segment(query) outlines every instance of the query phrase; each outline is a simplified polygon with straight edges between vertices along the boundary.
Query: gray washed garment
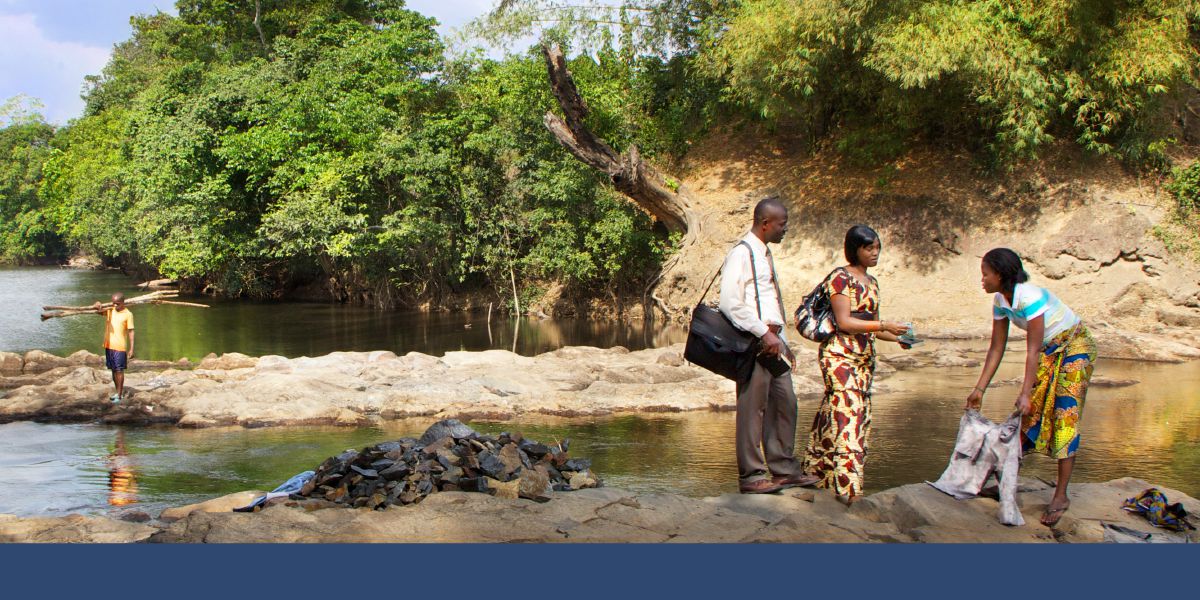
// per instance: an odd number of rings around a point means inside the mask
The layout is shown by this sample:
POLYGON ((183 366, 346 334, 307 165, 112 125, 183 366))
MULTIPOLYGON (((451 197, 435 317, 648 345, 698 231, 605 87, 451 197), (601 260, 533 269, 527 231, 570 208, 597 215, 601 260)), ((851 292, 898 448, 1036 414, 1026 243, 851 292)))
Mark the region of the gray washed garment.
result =
POLYGON ((1103 523, 1104 541, 1108 543, 1191 543, 1191 539, 1186 535, 1182 535, 1176 532, 1146 532, 1110 523, 1103 523))
POLYGON ((927 482, 934 487, 960 500, 975 497, 994 473, 999 481, 1000 522, 1007 525, 1025 525, 1016 500, 1020 454, 1020 414, 1016 413, 1000 424, 993 423, 977 410, 972 409, 965 412, 961 420, 959 433, 949 465, 937 482, 927 482))

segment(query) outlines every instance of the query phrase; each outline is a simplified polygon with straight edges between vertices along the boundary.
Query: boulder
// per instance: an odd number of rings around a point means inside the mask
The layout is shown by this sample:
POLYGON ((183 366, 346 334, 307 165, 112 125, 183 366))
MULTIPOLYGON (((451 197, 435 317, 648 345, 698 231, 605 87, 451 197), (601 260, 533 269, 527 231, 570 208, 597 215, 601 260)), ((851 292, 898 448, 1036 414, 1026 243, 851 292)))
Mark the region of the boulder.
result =
POLYGON ((218 357, 215 353, 211 353, 203 358, 196 368, 203 370, 231 370, 245 368, 252 368, 257 365, 258 359, 242 354, 234 352, 223 354, 218 357))
POLYGON ((23 373, 39 373, 50 370, 57 367, 64 367, 73 366, 72 360, 56 356, 40 350, 31 350, 24 355, 23 360, 23 373))
POLYGON ((445 437, 450 437, 456 439, 461 439, 475 437, 476 432, 456 419, 445 419, 434 424, 428 428, 418 441, 419 444, 423 446, 445 437))
POLYGON ((334 424, 341 426, 359 426, 370 422, 365 416, 350 409, 343 408, 338 410, 334 419, 334 424))
POLYGON ((78 366, 87 366, 99 368, 105 366, 105 357, 92 353, 86 350, 79 350, 65 358, 72 364, 78 366))
POLYGON ((1200 348, 1188 345, 1159 336, 1130 332, 1102 326, 1090 328, 1098 344, 1099 357, 1157 362, 1179 362, 1200 358, 1200 348))
POLYGON ((487 478, 488 489, 492 492, 492 495, 498 498, 515 499, 519 497, 521 480, 515 480, 508 482, 504 482, 491 478, 487 478))
POLYGON ((217 421, 198 414, 190 413, 183 415, 175 425, 180 428, 194 428, 194 429, 214 427, 220 424, 217 421))
POLYGON ((509 443, 502 447, 497 456, 504 466, 504 475, 510 475, 522 467, 523 463, 517 445, 513 443, 509 443))
POLYGON ((569 481, 571 489, 579 490, 598 486, 598 481, 590 471, 581 471, 572 474, 569 481))
POLYGON ((47 517, 21 518, 11 515, 0 515, 0 543, 135 543, 145 541, 160 530, 150 525, 97 516, 70 515, 63 517, 47 517))
POLYGON ((518 494, 520 497, 538 501, 548 501, 552 492, 551 482, 548 473, 543 469, 523 469, 519 477, 518 494))
POLYGON ((235 508, 246 506, 267 492, 258 491, 243 491, 198 503, 184 506, 165 509, 160 515, 159 519, 165 522, 169 522, 184 518, 195 512, 231 512, 235 508))
POLYGON ((5 374, 9 375, 22 373, 24 364, 24 358, 19 354, 12 352, 0 352, 0 374, 5 374))

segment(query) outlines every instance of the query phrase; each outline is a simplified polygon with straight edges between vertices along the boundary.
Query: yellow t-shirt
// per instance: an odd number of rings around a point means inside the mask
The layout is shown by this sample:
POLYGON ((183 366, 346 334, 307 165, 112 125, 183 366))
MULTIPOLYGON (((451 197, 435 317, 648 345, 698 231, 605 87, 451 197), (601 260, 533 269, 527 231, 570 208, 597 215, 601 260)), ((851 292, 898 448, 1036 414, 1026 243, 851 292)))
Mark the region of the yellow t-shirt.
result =
POLYGON ((120 351, 128 351, 126 332, 134 329, 134 322, 132 312, 127 308, 120 311, 110 309, 105 313, 107 322, 105 340, 105 348, 120 351))

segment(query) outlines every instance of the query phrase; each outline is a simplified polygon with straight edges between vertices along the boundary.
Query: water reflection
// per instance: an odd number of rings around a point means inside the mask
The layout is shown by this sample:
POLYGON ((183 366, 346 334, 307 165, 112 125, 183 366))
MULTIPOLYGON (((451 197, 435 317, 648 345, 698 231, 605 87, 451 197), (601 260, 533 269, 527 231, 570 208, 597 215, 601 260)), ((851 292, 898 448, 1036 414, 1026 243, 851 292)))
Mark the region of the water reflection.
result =
MULTIPOLYGON (((686 334, 681 328, 649 325, 636 321, 592 321, 577 319, 512 318, 493 313, 490 323, 486 312, 431 314, 380 310, 335 304, 228 301, 199 298, 213 307, 205 309, 158 305, 132 307, 138 319, 138 358, 157 360, 198 359, 210 353, 238 352, 250 355, 317 356, 336 351, 390 350, 402 355, 413 350, 438 356, 448 351, 506 349, 528 356, 570 345, 621 346, 634 350, 684 341, 686 334)), ((0 295, 6 298, 8 310, 0 314, 0 352, 40 349, 64 356, 83 348, 98 353, 100 319, 86 316, 38 321, 42 304, 82 305, 120 291, 131 297, 142 293, 131 279, 112 273, 39 268, 0 269, 0 295)))
POLYGON ((138 486, 133 461, 128 452, 125 445, 125 430, 119 428, 115 433, 115 441, 113 451, 107 456, 108 474, 108 504, 115 507, 124 506, 138 502, 138 486))

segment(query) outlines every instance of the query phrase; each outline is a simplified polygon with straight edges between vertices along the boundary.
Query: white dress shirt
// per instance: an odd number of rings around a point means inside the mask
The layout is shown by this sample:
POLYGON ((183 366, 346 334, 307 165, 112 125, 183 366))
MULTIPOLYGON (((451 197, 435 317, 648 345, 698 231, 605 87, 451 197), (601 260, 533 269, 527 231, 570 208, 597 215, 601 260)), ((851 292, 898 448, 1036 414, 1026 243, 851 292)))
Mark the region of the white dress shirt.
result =
POLYGON ((753 251, 754 270, 751 266, 751 254, 744 245, 738 244, 728 254, 722 268, 719 309, 739 328, 761 338, 768 330, 768 325, 786 325, 782 301, 774 275, 773 263, 766 245, 751 231, 743 239, 753 251), (757 286, 761 316, 755 302, 755 290, 757 286), (757 280, 753 277, 756 271, 757 280))

